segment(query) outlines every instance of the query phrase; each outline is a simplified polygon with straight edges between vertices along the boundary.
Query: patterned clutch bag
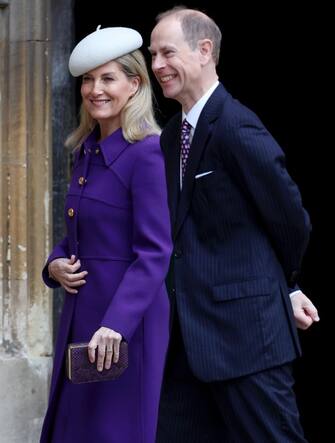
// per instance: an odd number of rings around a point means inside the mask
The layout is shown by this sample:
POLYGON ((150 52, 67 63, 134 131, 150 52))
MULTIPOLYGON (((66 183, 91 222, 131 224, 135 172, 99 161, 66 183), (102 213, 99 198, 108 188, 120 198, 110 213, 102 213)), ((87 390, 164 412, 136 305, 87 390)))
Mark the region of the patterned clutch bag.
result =
POLYGON ((88 356, 88 343, 73 343, 68 345, 66 364, 68 378, 75 384, 93 382, 114 380, 121 376, 128 366, 128 345, 126 341, 121 341, 120 348, 119 361, 116 363, 112 363, 111 367, 108 370, 104 368, 102 372, 99 372, 96 367, 96 363, 90 363, 88 356))

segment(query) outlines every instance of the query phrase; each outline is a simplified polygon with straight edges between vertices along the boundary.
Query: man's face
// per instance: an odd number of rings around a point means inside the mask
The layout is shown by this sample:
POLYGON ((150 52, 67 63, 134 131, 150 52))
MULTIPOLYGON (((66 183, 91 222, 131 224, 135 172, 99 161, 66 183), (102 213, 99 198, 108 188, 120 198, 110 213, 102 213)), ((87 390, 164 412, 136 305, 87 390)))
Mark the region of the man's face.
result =
POLYGON ((200 53, 198 47, 192 50, 185 40, 180 23, 175 17, 167 17, 157 24, 153 30, 151 36, 151 43, 149 49, 152 56, 152 69, 156 78, 161 86, 165 97, 174 99, 181 103, 183 107, 190 108, 197 100, 198 92, 201 81, 202 69, 200 61, 200 53))

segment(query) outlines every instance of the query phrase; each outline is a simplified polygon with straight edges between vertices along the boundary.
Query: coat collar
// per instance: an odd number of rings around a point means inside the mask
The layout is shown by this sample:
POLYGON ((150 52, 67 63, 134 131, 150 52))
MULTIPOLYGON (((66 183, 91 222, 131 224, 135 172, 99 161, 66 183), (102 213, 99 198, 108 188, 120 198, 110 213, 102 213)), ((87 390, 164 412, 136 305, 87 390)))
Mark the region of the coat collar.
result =
POLYGON ((100 149, 102 153, 106 166, 110 166, 129 145, 130 143, 124 139, 121 127, 115 131, 110 135, 101 141, 98 141, 99 133, 99 127, 97 126, 89 135, 84 142, 80 149, 80 155, 85 155, 86 153, 96 149, 100 149))

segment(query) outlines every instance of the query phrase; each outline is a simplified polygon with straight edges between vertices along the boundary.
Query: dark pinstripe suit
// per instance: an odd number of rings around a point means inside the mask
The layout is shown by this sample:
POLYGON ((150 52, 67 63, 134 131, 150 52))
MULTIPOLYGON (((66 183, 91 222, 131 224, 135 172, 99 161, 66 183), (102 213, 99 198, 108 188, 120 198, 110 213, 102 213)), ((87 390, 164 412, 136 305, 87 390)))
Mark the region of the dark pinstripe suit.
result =
MULTIPOLYGON (((278 418, 278 409, 270 409, 277 401, 273 391, 267 401, 253 383, 245 388, 238 408, 234 402, 239 396, 235 391, 230 395, 222 394, 239 380, 254 380, 262 386, 261 391, 267 393, 269 385, 280 388, 289 386, 292 380, 286 365, 299 355, 300 349, 287 286, 294 287, 310 232, 309 217, 303 208, 299 191, 286 171, 283 152, 255 114, 232 98, 220 83, 205 106, 196 126, 181 194, 179 190, 179 146, 181 115, 173 116, 161 135, 161 145, 165 155, 170 207, 175 247, 168 278, 168 285, 172 308, 172 340, 169 352, 161 403, 158 442, 179 441, 223 441, 219 430, 210 437, 201 436, 196 426, 200 419, 195 412, 189 421, 188 437, 167 437, 166 430, 178 425, 169 412, 173 403, 177 409, 185 400, 180 398, 180 384, 177 395, 173 393, 172 373, 175 381, 187 366, 187 377, 194 377, 194 391, 199 385, 209 387, 209 396, 222 410, 222 405, 244 418, 237 426, 243 427, 250 439, 232 434, 233 440, 243 442, 288 441, 304 441, 299 428, 295 434, 291 429, 297 426, 295 400, 290 391, 286 398, 292 397, 284 412, 295 417, 287 420, 278 418), (260 411, 257 419, 248 419, 246 411, 252 402, 260 411), (257 430, 256 421, 264 421, 266 430, 257 430), (195 176, 208 171, 214 172, 195 179, 195 176), (181 348, 175 351, 181 341, 179 326, 182 338, 181 348), (274 428, 291 428, 286 432, 274 428)), ((195 396, 192 401, 194 412, 200 405, 195 396)), ((227 417, 227 424, 235 420, 227 417)))

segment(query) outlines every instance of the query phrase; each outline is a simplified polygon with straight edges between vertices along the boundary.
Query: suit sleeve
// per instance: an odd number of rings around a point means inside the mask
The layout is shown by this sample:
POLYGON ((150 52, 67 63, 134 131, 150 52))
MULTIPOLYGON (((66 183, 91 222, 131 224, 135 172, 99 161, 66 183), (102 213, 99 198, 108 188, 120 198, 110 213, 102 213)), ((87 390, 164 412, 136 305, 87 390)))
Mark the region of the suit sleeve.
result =
POLYGON ((158 142, 139 147, 140 153, 135 163, 131 182, 131 188, 133 212, 133 251, 135 258, 127 270, 100 325, 108 327, 118 332, 128 341, 138 326, 145 312, 163 286, 169 263, 172 246, 170 234, 170 225, 168 209, 165 173, 163 158, 158 142))
POLYGON ((284 153, 256 116, 251 112, 238 122, 237 129, 228 131, 230 140, 226 145, 232 147, 229 151, 233 164, 234 169, 245 191, 254 203, 261 218, 263 225, 269 236, 276 251, 285 273, 289 287, 295 286, 304 252, 308 243, 311 227, 309 217, 303 207, 300 192, 286 170, 284 153))
POLYGON ((42 271, 42 277, 44 282, 48 287, 52 288, 56 288, 60 287, 60 284, 56 281, 50 277, 49 278, 48 266, 50 262, 58 258, 69 258, 69 254, 68 239, 66 236, 53 250, 48 259, 42 271))

